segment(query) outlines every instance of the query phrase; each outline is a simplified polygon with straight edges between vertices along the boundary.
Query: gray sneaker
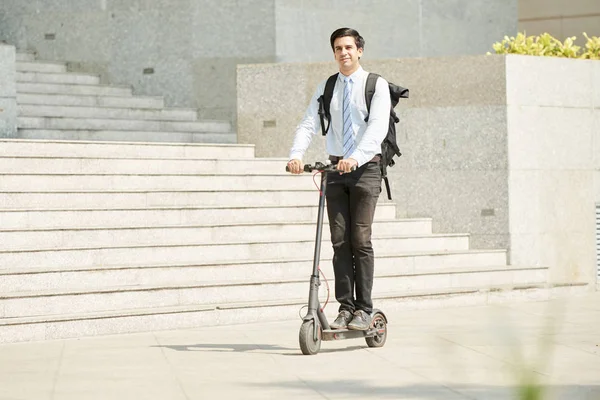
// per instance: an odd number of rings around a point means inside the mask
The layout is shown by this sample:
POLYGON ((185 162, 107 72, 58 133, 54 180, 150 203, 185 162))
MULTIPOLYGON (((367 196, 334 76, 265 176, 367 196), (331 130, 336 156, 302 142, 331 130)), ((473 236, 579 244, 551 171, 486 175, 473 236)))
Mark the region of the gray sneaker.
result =
POLYGON ((348 325, 348 323, 352 320, 353 316, 350 312, 346 310, 342 310, 337 317, 334 322, 330 324, 331 329, 346 329, 348 325))
POLYGON ((357 310, 354 312, 354 316, 352 320, 348 325, 348 329, 353 330, 367 330, 369 327, 371 322, 371 318, 369 314, 362 310, 357 310))

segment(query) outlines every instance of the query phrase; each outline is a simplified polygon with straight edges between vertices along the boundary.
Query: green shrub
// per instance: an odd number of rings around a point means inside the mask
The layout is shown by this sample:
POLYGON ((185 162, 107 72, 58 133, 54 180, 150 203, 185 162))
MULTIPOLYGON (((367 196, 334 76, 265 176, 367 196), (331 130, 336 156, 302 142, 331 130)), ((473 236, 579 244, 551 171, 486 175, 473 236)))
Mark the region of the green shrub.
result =
POLYGON ((505 36, 503 41, 495 43, 492 47, 497 54, 515 54, 569 58, 595 59, 600 61, 600 38, 593 36, 590 38, 585 32, 584 35, 587 40, 585 47, 585 52, 581 53, 582 48, 574 44, 576 37, 569 37, 563 42, 553 37, 547 33, 537 36, 527 36, 523 33, 518 33, 517 37, 511 37, 505 36))
POLYGON ((588 37, 586 33, 583 33, 587 40, 586 46, 585 46, 587 51, 580 57, 586 59, 591 59, 600 60, 600 37, 591 37, 593 38, 588 37))

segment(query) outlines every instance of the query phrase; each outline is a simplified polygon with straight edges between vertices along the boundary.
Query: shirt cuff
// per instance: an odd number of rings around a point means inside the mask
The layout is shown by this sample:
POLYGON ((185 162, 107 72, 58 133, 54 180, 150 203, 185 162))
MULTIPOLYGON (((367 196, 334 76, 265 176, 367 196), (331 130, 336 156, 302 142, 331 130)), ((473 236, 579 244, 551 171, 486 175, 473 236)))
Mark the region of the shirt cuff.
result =
POLYGON ((303 154, 301 153, 290 153, 289 160, 298 159, 298 160, 302 160, 303 158, 303 154))

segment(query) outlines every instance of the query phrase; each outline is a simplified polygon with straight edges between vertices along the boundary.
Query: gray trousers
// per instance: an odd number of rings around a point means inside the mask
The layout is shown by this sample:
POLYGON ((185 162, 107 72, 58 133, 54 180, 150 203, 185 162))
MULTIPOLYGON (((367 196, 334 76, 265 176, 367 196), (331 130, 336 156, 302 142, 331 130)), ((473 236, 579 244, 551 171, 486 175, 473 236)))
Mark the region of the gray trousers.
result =
POLYGON ((373 283, 374 267, 374 254, 371 241, 372 227, 375 209, 381 190, 382 177, 379 162, 369 162, 351 173, 341 175, 334 173, 328 174, 326 195, 328 215, 332 242, 334 252, 333 263, 335 278, 335 287, 336 299, 340 304, 339 311, 346 310, 351 312, 362 310, 371 313, 373 307, 371 295, 373 283))

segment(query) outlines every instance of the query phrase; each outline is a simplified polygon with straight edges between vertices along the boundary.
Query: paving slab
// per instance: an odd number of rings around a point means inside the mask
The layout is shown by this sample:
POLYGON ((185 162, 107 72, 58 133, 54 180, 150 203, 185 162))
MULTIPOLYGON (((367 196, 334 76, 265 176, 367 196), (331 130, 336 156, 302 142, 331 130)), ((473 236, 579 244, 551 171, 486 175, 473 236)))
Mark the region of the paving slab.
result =
POLYGON ((228 399, 486 399, 520 399, 519 387, 530 382, 543 387, 542 399, 600 399, 600 292, 581 296, 548 301, 443 309, 400 311, 389 314, 388 338, 384 348, 371 349, 360 339, 322 343, 321 351, 316 356, 302 356, 297 340, 300 321, 273 322, 85 338, 80 339, 0 345, 0 400, 133 399, 163 400, 228 399))

